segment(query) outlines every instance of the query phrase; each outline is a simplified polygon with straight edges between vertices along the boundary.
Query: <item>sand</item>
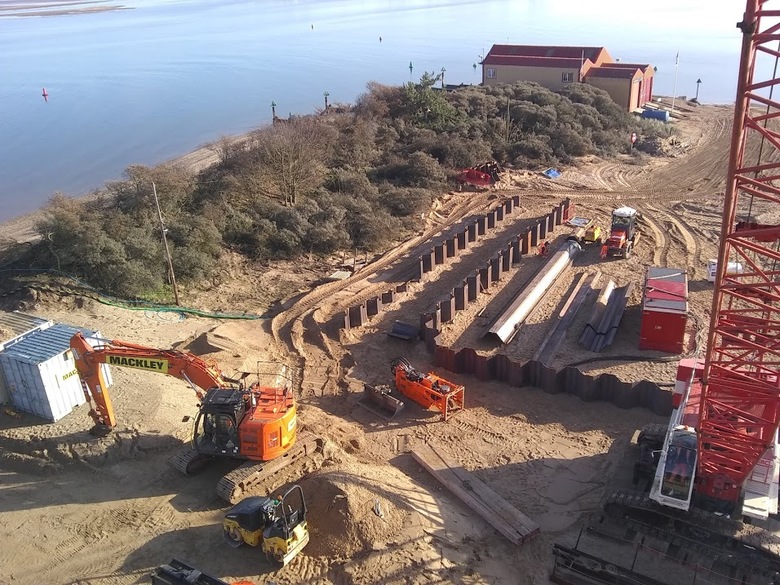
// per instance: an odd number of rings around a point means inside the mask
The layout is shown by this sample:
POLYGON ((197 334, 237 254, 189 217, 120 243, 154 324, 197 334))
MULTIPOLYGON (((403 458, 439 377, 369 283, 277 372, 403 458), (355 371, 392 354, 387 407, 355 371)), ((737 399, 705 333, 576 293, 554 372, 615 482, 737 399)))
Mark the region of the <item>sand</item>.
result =
MULTIPOLYGON (((191 431, 183 416, 195 412, 195 396, 183 381, 114 367, 113 397, 120 424, 112 435, 99 441, 87 434, 91 422, 82 406, 54 425, 14 411, 0 415, 0 583, 142 584, 152 568, 176 556, 230 582, 240 577, 265 582, 321 584, 548 583, 552 542, 572 542, 597 504, 635 429, 664 420, 643 409, 620 410, 616 406, 439 372, 466 386, 467 409, 446 423, 436 413, 409 404, 391 424, 356 406, 363 383, 390 383, 389 361, 402 354, 423 371, 432 361, 421 341, 405 342, 385 335, 394 318, 414 322, 461 278, 483 262, 492 247, 477 248, 424 283, 410 283, 410 291, 362 329, 340 331, 345 308, 393 286, 417 261, 414 250, 430 248, 451 224, 492 208, 500 196, 521 195, 518 223, 546 212, 563 197, 572 197, 578 214, 606 220, 613 206, 635 205, 644 215, 643 237, 632 259, 599 263, 595 251, 585 252, 559 286, 550 293, 509 351, 516 359, 529 359, 576 276, 595 266, 619 282, 639 285, 649 264, 689 269, 693 322, 706 329, 712 290, 705 277, 706 261, 715 255, 731 113, 728 107, 705 106, 683 111, 677 155, 638 165, 630 156, 609 162, 591 158, 553 182, 520 170, 508 174, 498 191, 442 194, 414 237, 392 249, 347 280, 311 286, 334 269, 335 262, 311 261, 262 267, 228 256, 224 264, 231 277, 208 291, 183 290, 185 305, 218 310, 260 312, 279 299, 277 316, 259 321, 223 321, 152 311, 129 311, 67 294, 38 293, 36 301, 6 298, 4 309, 22 308, 35 315, 103 331, 106 336, 158 347, 185 348, 217 362, 226 372, 259 371, 261 363, 287 364, 297 377, 301 425, 328 440, 319 468, 293 468, 266 488, 270 493, 299 480, 309 500, 312 542, 288 567, 274 573, 255 549, 232 549, 222 542, 220 523, 227 506, 213 493, 217 479, 231 467, 225 462, 193 478, 180 477, 166 462, 191 431), (538 523, 542 534, 518 549, 440 486, 410 455, 409 450, 429 441, 538 523)), ((626 380, 674 381, 675 364, 649 361, 637 350, 640 293, 635 291, 609 356, 639 356, 633 361, 600 361, 582 367, 590 373, 610 372, 626 380)), ((472 343, 479 310, 492 311, 518 282, 509 275, 495 291, 445 329, 444 338, 454 346, 472 343)), ((574 324, 554 364, 561 365, 593 356, 575 343, 581 323, 574 324)), ((528 257, 517 271, 532 270, 540 258, 528 257)))

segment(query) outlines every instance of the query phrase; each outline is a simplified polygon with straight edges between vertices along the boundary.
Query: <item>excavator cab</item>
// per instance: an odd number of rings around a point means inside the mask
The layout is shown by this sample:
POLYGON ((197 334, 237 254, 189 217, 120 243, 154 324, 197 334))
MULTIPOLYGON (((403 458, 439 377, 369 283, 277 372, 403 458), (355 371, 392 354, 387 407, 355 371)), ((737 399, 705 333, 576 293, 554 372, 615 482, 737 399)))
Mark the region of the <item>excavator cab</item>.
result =
POLYGON ((226 513, 223 522, 223 534, 227 542, 234 547, 238 547, 245 543, 251 546, 261 546, 269 562, 276 567, 284 566, 302 550, 310 540, 306 520, 307 508, 302 488, 298 485, 293 485, 283 496, 271 497, 250 497, 243 500, 226 513))
POLYGON ((199 453, 204 455, 241 457, 239 426, 246 412, 246 405, 243 390, 228 390, 221 388, 213 388, 208 391, 204 397, 195 423, 194 440, 194 446, 199 453))

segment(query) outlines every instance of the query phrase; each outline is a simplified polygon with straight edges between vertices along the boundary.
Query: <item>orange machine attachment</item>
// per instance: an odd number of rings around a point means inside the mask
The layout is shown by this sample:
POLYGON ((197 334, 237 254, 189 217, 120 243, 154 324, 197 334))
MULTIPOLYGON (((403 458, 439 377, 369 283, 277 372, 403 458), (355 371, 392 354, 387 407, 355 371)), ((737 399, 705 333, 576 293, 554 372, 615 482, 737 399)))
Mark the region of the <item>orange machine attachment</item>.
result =
POLYGON ((391 365, 391 371, 395 378, 395 384, 399 392, 427 409, 433 406, 440 410, 445 421, 453 414, 465 408, 465 387, 453 383, 433 373, 424 374, 414 369, 405 358, 396 358, 391 365))

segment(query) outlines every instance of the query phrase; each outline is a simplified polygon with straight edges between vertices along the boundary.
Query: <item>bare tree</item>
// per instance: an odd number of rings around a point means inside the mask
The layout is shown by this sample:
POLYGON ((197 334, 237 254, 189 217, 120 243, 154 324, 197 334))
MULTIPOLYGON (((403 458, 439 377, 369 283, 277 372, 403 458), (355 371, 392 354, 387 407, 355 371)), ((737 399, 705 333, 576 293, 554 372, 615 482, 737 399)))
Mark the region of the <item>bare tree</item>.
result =
POLYGON ((257 153, 259 159, 258 180, 255 184, 260 193, 266 196, 279 199, 287 206, 296 206, 299 195, 312 191, 321 185, 325 177, 325 160, 332 143, 333 129, 325 126, 317 121, 303 118, 295 120, 288 124, 275 125, 258 135, 257 153))

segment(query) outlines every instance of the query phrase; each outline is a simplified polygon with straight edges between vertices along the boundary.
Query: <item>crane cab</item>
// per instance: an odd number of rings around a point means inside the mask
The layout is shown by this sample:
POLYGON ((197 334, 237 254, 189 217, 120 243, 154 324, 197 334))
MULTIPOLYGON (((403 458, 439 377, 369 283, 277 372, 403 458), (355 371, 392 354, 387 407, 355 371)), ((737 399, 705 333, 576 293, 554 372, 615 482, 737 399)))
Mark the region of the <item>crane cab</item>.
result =
POLYGON ((698 453, 698 439, 694 429, 683 425, 677 425, 668 435, 665 447, 662 452, 651 491, 650 498, 664 505, 675 508, 685 510, 689 509, 693 492, 698 453))

